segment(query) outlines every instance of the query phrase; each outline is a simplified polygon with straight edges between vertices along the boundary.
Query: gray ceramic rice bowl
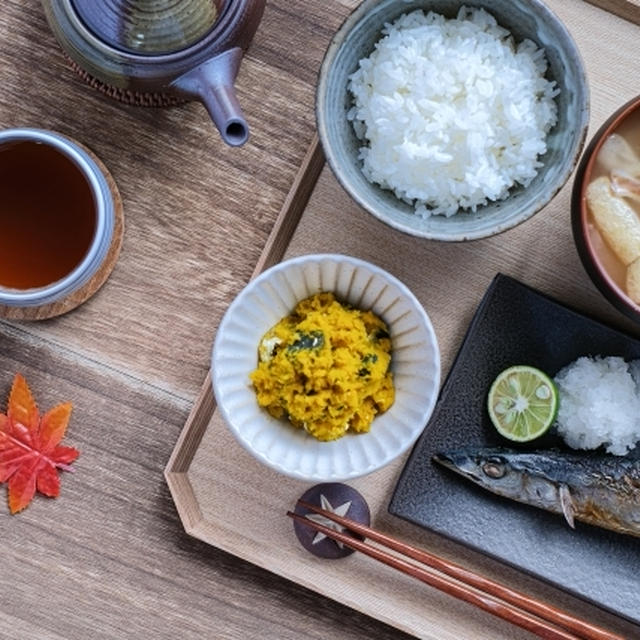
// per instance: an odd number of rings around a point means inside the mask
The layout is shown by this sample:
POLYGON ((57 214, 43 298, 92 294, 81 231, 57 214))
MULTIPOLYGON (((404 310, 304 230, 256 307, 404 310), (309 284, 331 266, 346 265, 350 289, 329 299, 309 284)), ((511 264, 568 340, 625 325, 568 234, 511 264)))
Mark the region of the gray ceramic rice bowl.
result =
POLYGON ((475 0, 468 2, 456 2, 449 0, 365 0, 346 20, 333 39, 327 51, 320 71, 316 100, 316 113, 319 136, 328 162, 341 185, 360 206, 387 224, 406 233, 424 238, 448 241, 470 240, 494 235, 525 221, 543 208, 558 192, 567 181, 577 162, 585 140, 589 116, 589 92, 583 64, 577 46, 561 21, 540 0, 475 0), (517 42, 527 38, 544 48, 549 65, 546 77, 556 81, 561 93, 555 98, 558 110, 558 120, 547 136, 547 152, 539 158, 544 164, 527 188, 517 185, 511 189, 507 198, 478 207, 475 212, 464 210, 448 218, 440 215, 423 218, 415 214, 413 207, 365 178, 358 155, 363 142, 357 138, 347 113, 354 102, 348 88, 349 76, 357 69, 359 60, 370 55, 385 23, 392 22, 401 15, 417 9, 430 10, 453 19, 462 5, 469 7, 482 7, 495 17, 499 24, 509 30, 517 42))

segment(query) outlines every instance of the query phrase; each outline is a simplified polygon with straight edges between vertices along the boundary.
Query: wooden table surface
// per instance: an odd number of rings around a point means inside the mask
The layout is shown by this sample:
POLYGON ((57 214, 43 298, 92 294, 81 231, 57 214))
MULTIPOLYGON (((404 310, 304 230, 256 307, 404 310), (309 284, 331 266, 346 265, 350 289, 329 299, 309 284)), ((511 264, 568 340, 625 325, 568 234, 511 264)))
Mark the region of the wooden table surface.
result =
POLYGON ((24 513, 10 517, 1 486, 0 523, 0 638, 70 640, 129 638, 399 638, 397 631, 185 535, 163 477, 163 469, 208 370, 212 337, 223 311, 250 276, 314 132, 313 96, 317 70, 328 40, 350 9, 348 0, 328 11, 321 1, 270 0, 253 44, 243 63, 237 83, 239 97, 252 128, 251 142, 239 150, 224 147, 200 103, 160 110, 124 106, 95 92, 72 73, 47 26, 39 0, 8 0, 0 4, 0 127, 32 126, 58 131, 87 145, 105 162, 119 186, 125 205, 125 237, 121 256, 108 282, 90 301, 64 317, 37 323, 0 323, 0 405, 2 409, 15 371, 26 376, 43 410, 66 398, 75 404, 67 441, 81 450, 75 474, 62 477, 62 495, 57 501, 38 496, 24 513))
POLYGON ((238 150, 223 146, 203 107, 197 103, 169 109, 134 108, 106 99, 72 73, 48 28, 38 0, 6 0, 0 4, 0 79, 0 128, 29 126, 55 130, 87 145, 105 162, 120 187, 125 209, 125 236, 121 256, 107 284, 89 301, 66 316, 36 323, 0 322, 0 409, 16 371, 25 374, 43 411, 61 400, 75 404, 66 442, 82 451, 73 475, 64 473, 61 496, 57 501, 38 496, 24 513, 10 517, 6 504, 0 503, 0 638, 62 640, 133 638, 326 639, 405 638, 405 634, 185 535, 163 477, 164 468, 208 370, 212 337, 225 308, 250 277, 314 132, 313 101, 317 70, 330 38, 356 1, 268 0, 266 14, 240 71, 236 88, 253 132, 249 144, 238 150))

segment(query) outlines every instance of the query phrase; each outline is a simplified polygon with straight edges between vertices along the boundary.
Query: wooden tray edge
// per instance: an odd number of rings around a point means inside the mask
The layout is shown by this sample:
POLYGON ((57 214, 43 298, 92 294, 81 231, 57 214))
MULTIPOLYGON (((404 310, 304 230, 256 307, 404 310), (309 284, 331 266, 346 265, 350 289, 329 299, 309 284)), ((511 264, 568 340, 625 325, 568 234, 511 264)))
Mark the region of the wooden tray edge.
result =
MULTIPOLYGON (((196 498, 187 475, 189 468, 215 410, 215 402, 211 382, 211 372, 207 375, 165 468, 164 475, 184 528, 188 534, 199 537, 198 532, 203 520, 196 498)), ((264 249, 259 258, 252 275, 252 279, 266 269, 280 261, 306 207, 324 165, 324 155, 318 137, 314 135, 275 222, 264 249)))
POLYGON ((635 0, 585 0, 588 2, 602 9, 636 24, 640 25, 640 4, 635 0))
MULTIPOLYGON (((279 576, 325 597, 338 601, 343 605, 366 616, 372 617, 372 612, 368 607, 363 605, 362 601, 357 598, 353 598, 349 600, 337 600, 336 595, 336 586, 323 589, 318 589, 318 584, 306 579, 300 579, 300 576, 289 570, 286 566, 275 571, 267 556, 258 560, 237 553, 237 549, 222 540, 216 547, 247 562, 279 576)), ((211 522, 201 519, 188 534, 210 545, 211 536, 216 533, 216 527, 211 522)), ((407 634, 417 637, 415 627, 403 621, 380 612, 373 617, 377 620, 407 634)), ((429 628, 432 632, 437 633, 437 629, 429 628)), ((425 628, 429 627, 428 623, 425 628)))
POLYGON ((65 314, 87 301, 104 285, 115 267, 123 244, 125 227, 123 200, 117 184, 110 171, 98 156, 90 149, 76 140, 72 140, 75 144, 83 149, 97 165, 105 179, 112 198, 114 211, 114 227, 111 242, 104 258, 94 275, 81 287, 60 300, 37 306, 29 307, 19 307, 4 305, 0 305, 0 318, 8 320, 23 321, 36 321, 48 319, 65 314))

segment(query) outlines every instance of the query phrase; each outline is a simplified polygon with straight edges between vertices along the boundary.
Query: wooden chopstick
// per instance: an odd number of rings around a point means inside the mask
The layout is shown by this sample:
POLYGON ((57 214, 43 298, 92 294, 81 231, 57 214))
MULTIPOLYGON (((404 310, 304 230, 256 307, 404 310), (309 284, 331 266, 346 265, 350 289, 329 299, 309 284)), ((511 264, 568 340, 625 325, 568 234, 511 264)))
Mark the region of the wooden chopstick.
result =
POLYGON ((625 640, 621 636, 574 617, 565 612, 468 570, 461 566, 423 550, 418 549, 359 523, 300 500, 298 505, 323 516, 364 537, 453 578, 453 580, 415 564, 349 535, 332 529, 298 514, 287 512, 290 517, 346 545, 434 587, 528 630, 542 638, 550 640, 625 640))

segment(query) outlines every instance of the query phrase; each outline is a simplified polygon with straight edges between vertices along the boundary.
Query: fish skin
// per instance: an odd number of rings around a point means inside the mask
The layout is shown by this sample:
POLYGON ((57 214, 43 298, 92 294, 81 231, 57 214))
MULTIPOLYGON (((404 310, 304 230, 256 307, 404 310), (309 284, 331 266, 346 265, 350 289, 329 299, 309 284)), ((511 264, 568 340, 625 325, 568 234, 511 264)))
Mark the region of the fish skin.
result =
POLYGON ((492 492, 510 499, 563 515, 572 528, 574 519, 617 532, 640 537, 640 460, 604 454, 583 455, 553 450, 524 452, 503 448, 468 448, 440 452, 434 455, 433 460, 492 492))

